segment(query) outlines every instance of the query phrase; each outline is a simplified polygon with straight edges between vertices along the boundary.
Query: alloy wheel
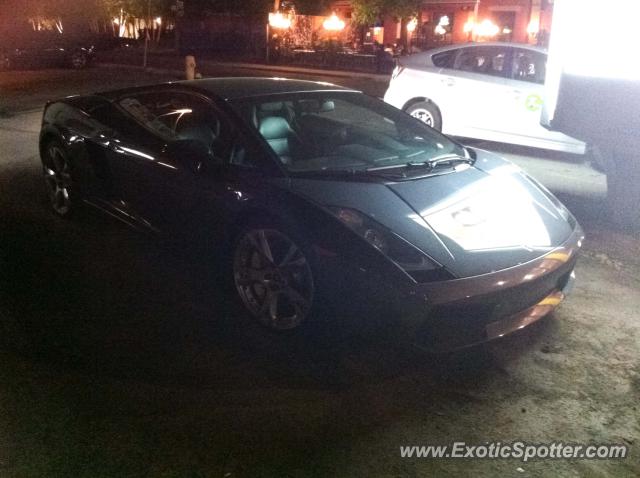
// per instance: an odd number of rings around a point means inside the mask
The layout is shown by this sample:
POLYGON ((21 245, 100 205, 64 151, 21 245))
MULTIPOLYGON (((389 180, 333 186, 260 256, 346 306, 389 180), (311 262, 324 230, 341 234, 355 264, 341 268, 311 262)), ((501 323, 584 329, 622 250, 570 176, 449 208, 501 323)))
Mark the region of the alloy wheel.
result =
POLYGON ((314 294, 314 284, 311 268, 303 251, 286 235, 275 229, 260 228, 246 231, 239 240, 234 256, 233 271, 235 285, 242 301, 249 312, 263 325, 276 330, 294 329, 302 324, 310 312, 314 294))
POLYGON ((51 144, 47 150, 47 160, 44 165, 43 170, 46 184, 48 189, 50 201, 53 209, 58 215, 65 215, 69 213, 71 209, 71 189, 72 185, 71 170, 67 156, 61 147, 56 144, 51 144))
POLYGON ((418 108, 411 111, 411 116, 418 119, 432 128, 434 125, 434 118, 432 114, 427 110, 422 108, 418 108))
POLYGON ((87 63, 87 58, 84 52, 77 52, 73 54, 71 58, 71 63, 74 69, 80 69, 85 67, 87 63))

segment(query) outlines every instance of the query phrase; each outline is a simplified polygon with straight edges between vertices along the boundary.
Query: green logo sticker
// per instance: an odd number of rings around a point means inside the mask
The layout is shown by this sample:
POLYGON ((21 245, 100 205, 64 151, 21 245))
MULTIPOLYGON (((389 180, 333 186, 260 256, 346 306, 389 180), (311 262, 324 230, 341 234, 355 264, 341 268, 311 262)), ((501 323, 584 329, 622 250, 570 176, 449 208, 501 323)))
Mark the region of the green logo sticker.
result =
POLYGON ((536 112, 541 109, 543 105, 543 101, 539 94, 531 94, 526 98, 525 102, 525 106, 528 111, 536 112))

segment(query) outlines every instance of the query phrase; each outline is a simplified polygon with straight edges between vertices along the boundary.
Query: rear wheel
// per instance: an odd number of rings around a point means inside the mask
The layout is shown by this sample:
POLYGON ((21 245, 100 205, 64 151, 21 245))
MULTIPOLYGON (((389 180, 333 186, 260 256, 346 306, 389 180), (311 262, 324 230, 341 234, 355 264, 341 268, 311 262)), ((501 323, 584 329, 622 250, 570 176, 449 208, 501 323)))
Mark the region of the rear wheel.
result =
POLYGON ((47 187, 50 203, 52 208, 55 213, 61 216, 66 217, 70 216, 76 208, 76 200, 72 176, 72 169, 70 160, 68 154, 60 142, 56 141, 51 141, 44 147, 42 157, 44 179, 47 187))
POLYGON ((244 229, 239 235, 235 245, 232 264, 234 285, 244 307, 254 319, 271 330, 278 331, 298 329, 308 322, 312 311, 315 294, 314 275, 312 271, 310 254, 302 241, 285 232, 279 226, 264 224, 255 224, 244 229))
POLYGON ((434 103, 427 101, 422 101, 409 105, 405 110, 406 112, 415 118, 421 121, 436 130, 441 131, 442 129, 442 119, 440 111, 434 103))
POLYGON ((72 68, 77 69, 81 69, 86 67, 88 62, 88 58, 85 52, 79 50, 74 52, 71 57, 70 62, 72 68))

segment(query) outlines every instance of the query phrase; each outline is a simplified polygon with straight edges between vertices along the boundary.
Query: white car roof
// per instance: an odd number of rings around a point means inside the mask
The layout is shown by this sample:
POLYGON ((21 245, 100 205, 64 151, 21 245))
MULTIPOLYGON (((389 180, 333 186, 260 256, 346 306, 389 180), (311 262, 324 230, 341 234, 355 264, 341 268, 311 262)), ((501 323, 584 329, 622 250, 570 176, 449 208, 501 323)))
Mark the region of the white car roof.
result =
POLYGON ((430 59, 434 55, 443 52, 465 48, 470 48, 490 46, 503 46, 511 48, 520 48, 547 54, 547 50, 545 48, 538 46, 524 43, 508 42, 469 42, 463 43, 453 44, 442 47, 432 49, 422 52, 410 55, 400 59, 400 62, 406 66, 419 65, 423 67, 432 64, 430 59))

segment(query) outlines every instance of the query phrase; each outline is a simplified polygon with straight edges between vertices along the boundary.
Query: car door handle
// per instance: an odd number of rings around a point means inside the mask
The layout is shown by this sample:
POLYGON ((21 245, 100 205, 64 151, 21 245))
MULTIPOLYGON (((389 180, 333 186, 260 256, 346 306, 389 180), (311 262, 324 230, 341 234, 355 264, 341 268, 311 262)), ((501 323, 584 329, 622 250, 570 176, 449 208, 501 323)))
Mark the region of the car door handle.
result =
POLYGON ((455 79, 451 77, 446 77, 448 78, 445 78, 441 81, 447 86, 454 86, 456 83, 455 79))

